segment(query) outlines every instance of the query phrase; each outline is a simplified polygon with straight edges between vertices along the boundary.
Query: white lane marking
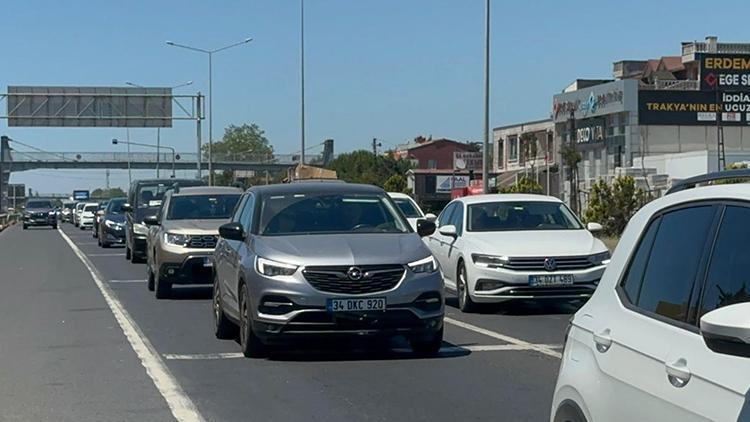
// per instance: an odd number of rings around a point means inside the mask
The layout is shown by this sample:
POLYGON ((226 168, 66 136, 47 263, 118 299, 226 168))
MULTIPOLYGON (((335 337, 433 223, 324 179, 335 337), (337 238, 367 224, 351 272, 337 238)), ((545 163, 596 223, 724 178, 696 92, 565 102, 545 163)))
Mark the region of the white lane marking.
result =
MULTIPOLYGON (((452 346, 442 347, 439 353, 445 353, 478 352, 501 351, 514 351, 535 350, 534 348, 516 344, 505 344, 501 345, 480 345, 452 346)), ((242 358, 245 356, 241 353, 226 352, 226 353, 190 354, 164 354, 163 357, 168 360, 210 360, 233 359, 242 358)), ((391 351, 398 353, 411 353, 413 350, 406 348, 396 348, 391 351)), ((559 345, 533 344, 536 346, 555 348, 562 347, 559 345)))
POLYGON ((108 280, 109 283, 144 283, 148 280, 138 279, 134 279, 130 280, 108 280))
POLYGON ((88 254, 89 257, 108 257, 125 256, 125 254, 123 253, 96 253, 94 254, 88 254))
POLYGON ((81 242, 77 243, 77 245, 98 245, 98 243, 96 242, 81 242))
POLYGON ((150 378, 165 400, 176 420, 180 422, 203 422, 203 418, 192 401, 183 390, 160 357, 154 347, 146 337, 121 303, 106 284, 102 280, 98 272, 88 258, 62 230, 58 229, 61 235, 88 270, 124 333, 132 348, 137 355, 150 378))
POLYGON ((556 358, 561 359, 562 355, 547 345, 529 343, 529 342, 499 333, 448 317, 444 317, 444 322, 472 331, 512 344, 524 347, 528 350, 535 351, 556 358))

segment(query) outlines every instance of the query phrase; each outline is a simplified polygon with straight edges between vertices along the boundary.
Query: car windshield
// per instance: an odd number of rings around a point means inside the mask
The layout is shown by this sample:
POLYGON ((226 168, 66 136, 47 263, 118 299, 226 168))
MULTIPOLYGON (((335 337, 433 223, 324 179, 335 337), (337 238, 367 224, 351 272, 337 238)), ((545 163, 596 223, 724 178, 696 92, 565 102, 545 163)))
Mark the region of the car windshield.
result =
POLYGON ((73 209, 75 208, 75 204, 73 203, 67 203, 69 204, 65 204, 62 206, 66 209, 73 209))
POLYGON ((139 209, 149 208, 158 209, 161 205, 165 192, 173 187, 171 185, 163 184, 155 184, 153 185, 144 185, 139 188, 136 200, 136 207, 139 209))
POLYGON ((393 198, 393 200, 399 208, 407 218, 420 218, 423 216, 415 205, 410 199, 406 198, 393 198))
POLYGON ((26 208, 32 208, 30 209, 37 208, 52 208, 52 205, 50 201, 29 201, 26 206, 26 208))
POLYGON ((384 195, 330 194, 291 194, 272 196, 264 200, 261 210, 259 232, 263 235, 329 234, 336 233, 404 233, 410 231, 398 213, 384 195))
POLYGON ((99 209, 99 205, 97 204, 89 204, 91 205, 86 205, 83 210, 86 211, 96 211, 99 209))
POLYGON ((126 199, 125 198, 121 198, 119 199, 114 199, 109 202, 107 206, 106 213, 109 214, 123 214, 123 211, 121 210, 121 206, 126 203, 126 199))
POLYGON ((169 202, 169 210, 167 214, 167 220, 184 220, 207 219, 227 219, 231 216, 240 195, 190 195, 188 196, 173 196, 169 202))
POLYGON ((569 209, 562 203, 547 201, 504 201, 502 202, 493 202, 469 205, 467 227, 468 231, 481 232, 504 231, 562 230, 582 229, 582 225, 569 209))

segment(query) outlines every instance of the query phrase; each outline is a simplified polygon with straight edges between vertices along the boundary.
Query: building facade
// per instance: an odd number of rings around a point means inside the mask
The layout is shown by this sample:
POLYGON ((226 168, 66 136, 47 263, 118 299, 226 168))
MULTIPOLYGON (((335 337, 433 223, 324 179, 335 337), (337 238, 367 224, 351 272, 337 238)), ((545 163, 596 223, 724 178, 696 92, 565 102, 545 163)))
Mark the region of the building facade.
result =
POLYGON ((497 180, 497 186, 501 187, 513 184, 521 174, 532 177, 543 187, 544 191, 552 195, 557 195, 559 190, 557 181, 557 149, 554 136, 554 124, 551 118, 506 126, 498 127, 493 130, 493 170, 502 174, 497 180))

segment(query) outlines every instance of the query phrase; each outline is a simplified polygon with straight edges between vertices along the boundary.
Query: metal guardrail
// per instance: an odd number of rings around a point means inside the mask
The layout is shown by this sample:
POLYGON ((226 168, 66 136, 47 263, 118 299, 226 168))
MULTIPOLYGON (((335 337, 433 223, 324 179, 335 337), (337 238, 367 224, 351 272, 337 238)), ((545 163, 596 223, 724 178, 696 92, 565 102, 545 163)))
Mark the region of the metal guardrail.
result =
POLYGON ((18 221, 20 214, 9 214, 5 213, 7 214, 0 214, 0 231, 1 231, 10 225, 18 221))

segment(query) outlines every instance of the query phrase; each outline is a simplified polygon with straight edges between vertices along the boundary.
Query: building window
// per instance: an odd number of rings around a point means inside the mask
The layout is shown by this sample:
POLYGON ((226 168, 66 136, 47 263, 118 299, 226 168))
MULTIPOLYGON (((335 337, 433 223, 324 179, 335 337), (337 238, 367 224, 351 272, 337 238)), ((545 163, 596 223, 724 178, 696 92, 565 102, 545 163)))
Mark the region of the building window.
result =
POLYGON ((499 140, 497 144, 498 168, 502 169, 503 167, 504 169, 504 142, 501 138, 501 140, 499 140))
POLYGON ((428 162, 428 169, 437 169, 437 160, 431 159, 429 159, 428 162))
POLYGON ((510 137, 509 140, 509 161, 518 161, 518 138, 516 137, 510 137))

